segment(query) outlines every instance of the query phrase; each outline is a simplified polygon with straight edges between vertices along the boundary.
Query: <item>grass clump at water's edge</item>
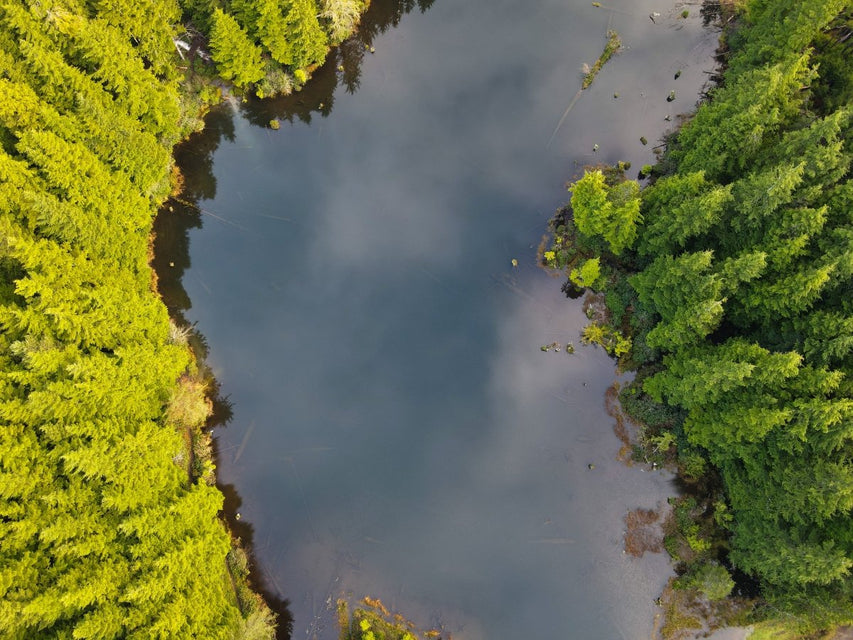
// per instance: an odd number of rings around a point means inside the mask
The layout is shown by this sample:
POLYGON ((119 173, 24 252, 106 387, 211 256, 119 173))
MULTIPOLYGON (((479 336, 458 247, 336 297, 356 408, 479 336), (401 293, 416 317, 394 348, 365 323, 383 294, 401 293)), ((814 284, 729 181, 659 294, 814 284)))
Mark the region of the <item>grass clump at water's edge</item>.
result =
POLYGON ((340 598, 337 602, 337 612, 340 640, 415 640, 428 639, 441 640, 443 633, 437 629, 432 629, 425 632, 418 631, 413 623, 399 614, 391 614, 381 601, 366 596, 361 601, 359 605, 351 609, 346 600, 340 598))
POLYGON ((587 89, 593 82, 596 76, 601 69, 610 59, 610 58, 622 48, 622 42, 620 37, 616 31, 612 30, 607 31, 608 41, 599 57, 591 68, 585 69, 582 84, 582 89, 587 89))

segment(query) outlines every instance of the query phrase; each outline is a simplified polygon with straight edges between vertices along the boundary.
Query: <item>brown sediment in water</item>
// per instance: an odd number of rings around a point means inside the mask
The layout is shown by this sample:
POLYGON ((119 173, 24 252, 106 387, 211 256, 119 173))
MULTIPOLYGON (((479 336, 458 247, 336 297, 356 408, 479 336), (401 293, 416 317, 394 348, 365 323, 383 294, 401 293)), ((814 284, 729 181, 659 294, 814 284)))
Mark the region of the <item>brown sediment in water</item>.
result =
POLYGON ((608 415, 614 419, 613 430, 621 444, 616 458, 627 466, 633 466, 633 452, 639 444, 639 427, 624 413, 619 402, 620 384, 615 382, 605 391, 605 409, 608 415))
POLYGON ((663 531, 661 525, 662 508, 648 509, 638 508, 628 512, 625 517, 626 529, 624 540, 625 552, 634 557, 642 557, 646 552, 659 553, 663 551, 663 531))

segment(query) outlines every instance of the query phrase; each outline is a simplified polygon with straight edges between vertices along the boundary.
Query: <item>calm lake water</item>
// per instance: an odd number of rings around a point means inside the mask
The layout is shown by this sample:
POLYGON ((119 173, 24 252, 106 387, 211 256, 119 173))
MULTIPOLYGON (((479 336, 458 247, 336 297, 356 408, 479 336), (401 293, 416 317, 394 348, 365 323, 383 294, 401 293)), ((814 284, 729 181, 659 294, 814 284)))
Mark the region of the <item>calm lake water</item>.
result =
POLYGON ((376 597, 424 627, 439 626, 458 640, 649 638, 657 610, 653 603, 670 571, 663 553, 633 559, 621 553, 626 509, 655 506, 675 491, 669 475, 616 461, 619 444, 604 408, 604 392, 616 379, 613 362, 598 348, 580 346, 579 333, 586 321, 580 303, 562 295, 559 281, 536 266, 536 251, 551 216, 568 198, 564 185, 588 163, 630 161, 635 171, 653 160, 652 148, 681 112, 690 112, 713 64, 716 35, 703 27, 697 5, 660 0, 609 0, 599 9, 586 0, 440 0, 430 3, 375 0, 362 39, 344 46, 302 94, 281 100, 227 106, 211 115, 208 131, 180 150, 189 199, 201 209, 174 207, 158 220, 158 270, 172 310, 195 323, 209 346, 209 361, 233 412, 227 424, 217 429, 220 480, 228 494, 230 515, 240 514, 240 532, 251 539, 266 589, 289 602, 293 638, 336 639, 332 606, 338 597, 376 597), (610 28, 618 30, 626 47, 575 102, 582 64, 596 61, 610 28), (539 350, 552 341, 577 345, 573 355, 539 350), (263 127, 273 117, 283 121, 279 131, 263 127))

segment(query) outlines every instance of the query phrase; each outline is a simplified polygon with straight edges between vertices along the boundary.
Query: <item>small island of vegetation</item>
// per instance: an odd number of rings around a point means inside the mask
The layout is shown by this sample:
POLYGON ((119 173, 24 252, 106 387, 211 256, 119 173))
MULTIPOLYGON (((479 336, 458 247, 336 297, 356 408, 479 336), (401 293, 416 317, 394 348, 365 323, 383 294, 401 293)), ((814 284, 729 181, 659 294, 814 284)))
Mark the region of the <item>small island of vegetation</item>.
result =
POLYGON ((667 150, 644 189, 624 176, 624 167, 592 167, 571 186, 571 204, 553 219, 554 242, 542 258, 547 265, 567 271, 571 288, 589 288, 601 302, 595 323, 584 332, 585 340, 600 343, 638 375, 621 392, 623 409, 644 426, 645 455, 675 462, 693 493, 675 501, 674 518, 665 542, 679 569, 663 603, 671 623, 664 629, 670 638, 703 622, 677 606, 700 596, 707 602, 730 604, 725 622, 758 622, 775 637, 799 638, 853 623, 853 295, 853 119, 853 4, 848 0, 744 0, 725 4, 732 12, 724 40, 722 80, 692 118, 667 141, 667 150), (736 582, 756 585, 758 598, 725 601, 736 582))

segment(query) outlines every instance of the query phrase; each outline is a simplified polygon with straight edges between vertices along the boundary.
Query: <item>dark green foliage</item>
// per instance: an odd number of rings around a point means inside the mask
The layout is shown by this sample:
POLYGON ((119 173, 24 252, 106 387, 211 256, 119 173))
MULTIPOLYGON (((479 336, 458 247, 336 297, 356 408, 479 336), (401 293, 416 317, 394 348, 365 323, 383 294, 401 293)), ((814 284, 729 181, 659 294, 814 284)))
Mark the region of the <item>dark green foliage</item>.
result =
MULTIPOLYGON (((605 298, 619 316, 631 305, 632 362, 646 366, 621 397, 627 412, 645 422, 652 442, 677 442, 681 469, 694 480, 707 460, 718 472, 726 494, 717 524, 729 530, 730 561, 761 582, 765 597, 784 615, 795 615, 800 633, 853 622, 853 463, 853 302, 853 187, 850 182, 853 139, 849 102, 853 87, 852 49, 853 1, 746 0, 743 28, 728 39, 732 49, 723 82, 669 145, 669 152, 655 173, 660 177, 641 193, 639 215, 619 230, 629 241, 612 245, 617 232, 604 226, 614 218, 601 172, 590 172, 575 185, 574 216, 578 248, 588 256, 596 237, 610 242, 609 267, 616 271, 605 286, 605 298), (635 302, 621 290, 607 286, 627 280, 637 293, 635 302)), ((679 583, 717 598, 729 589, 722 566, 694 563, 679 583)), ((689 542, 695 515, 682 504, 676 510, 678 536, 668 538, 667 548, 681 557, 687 547, 703 554, 701 540, 689 542)))
POLYGON ((723 284, 721 278, 710 270, 712 255, 710 251, 696 253, 685 253, 676 258, 666 255, 660 257, 646 269, 632 278, 630 282, 637 292, 641 303, 654 309, 663 319, 645 337, 650 346, 669 350, 697 343, 713 331, 719 323, 723 312, 723 284))
POLYGON ((847 10, 843 12, 822 32, 816 35, 812 44, 815 49, 814 59, 820 70, 820 79, 814 89, 815 100, 823 110, 827 112, 853 103, 853 68, 848 64, 853 54, 853 40, 850 39, 849 34, 853 28, 853 12, 848 6, 847 10))
POLYGON ((734 582, 726 568, 714 562, 707 562, 697 566, 690 572, 680 577, 675 586, 682 588, 691 588, 699 590, 705 597, 712 601, 724 598, 730 594, 734 586, 734 582))
POLYGON ((620 392, 619 398, 621 405, 629 417, 657 432, 663 429, 675 430, 679 428, 684 419, 684 411, 678 407, 657 402, 652 397, 642 390, 642 381, 632 381, 632 383, 624 386, 620 392))
POLYGON ((772 65, 785 57, 788 52, 801 52, 813 43, 818 34, 844 10, 850 7, 848 0, 822 0, 818 2, 802 2, 798 0, 750 0, 746 5, 746 16, 751 24, 750 28, 734 42, 736 52, 729 64, 733 74, 739 74, 751 68, 772 65))
POLYGON ((606 307, 610 311, 612 318, 612 322, 615 326, 622 327, 629 316, 629 311, 636 302, 636 294, 626 278, 622 277, 622 273, 610 273, 610 278, 607 284, 605 294, 606 307))
POLYGON ((714 181, 733 177, 753 166, 767 142, 772 140, 800 114, 805 96, 799 89, 814 77, 807 54, 791 53, 788 58, 770 67, 751 69, 738 76, 732 77, 727 85, 714 91, 711 102, 698 111, 694 119, 685 126, 678 138, 677 147, 672 152, 679 165, 679 174, 703 171, 708 178, 714 181))
POLYGON ((643 192, 642 211, 646 223, 638 251, 644 254, 657 254, 670 252, 683 247, 691 238, 706 232, 720 221, 725 208, 732 200, 731 187, 717 187, 705 180, 704 171, 666 177, 657 181, 643 192))

